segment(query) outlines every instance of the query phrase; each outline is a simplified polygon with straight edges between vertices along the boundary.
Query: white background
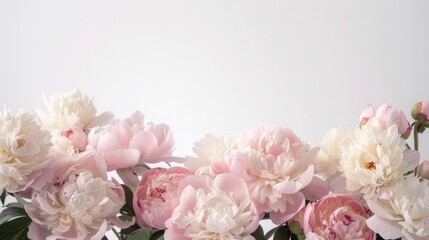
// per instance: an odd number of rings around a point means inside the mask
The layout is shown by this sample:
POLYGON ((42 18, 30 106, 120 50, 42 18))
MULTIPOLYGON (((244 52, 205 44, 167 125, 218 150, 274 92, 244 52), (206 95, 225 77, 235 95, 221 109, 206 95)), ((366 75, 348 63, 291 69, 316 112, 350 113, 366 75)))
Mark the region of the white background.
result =
MULTIPOLYGON (((368 102, 378 106, 385 103, 401 109, 409 116, 410 108, 416 101, 429 100, 429 1, 223 1, 106 1, 14 1, 0 0, 0 103, 15 112, 20 108, 44 107, 42 96, 70 90, 77 87, 92 97, 99 111, 112 111, 121 119, 138 110, 144 112, 147 121, 166 122, 172 127, 176 140, 176 156, 192 155, 192 144, 207 132, 235 134, 244 129, 253 128, 263 123, 292 128, 298 136, 312 144, 317 144, 329 129, 338 126, 357 126, 360 112, 368 102)), ((422 142, 429 142, 429 132, 422 136, 422 142)), ((423 149, 422 158, 429 158, 429 151, 423 149)))

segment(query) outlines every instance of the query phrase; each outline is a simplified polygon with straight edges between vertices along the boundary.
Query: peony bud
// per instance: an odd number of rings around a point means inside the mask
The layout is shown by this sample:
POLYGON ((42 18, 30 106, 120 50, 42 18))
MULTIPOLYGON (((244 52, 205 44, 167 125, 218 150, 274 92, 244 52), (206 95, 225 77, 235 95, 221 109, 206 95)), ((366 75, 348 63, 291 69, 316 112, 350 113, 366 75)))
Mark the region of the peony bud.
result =
POLYGON ((381 106, 376 110, 373 106, 368 104, 363 111, 360 116, 360 126, 365 125, 370 119, 375 118, 379 123, 381 128, 384 129, 388 128, 393 125, 397 125, 398 129, 398 133, 400 134, 402 138, 407 139, 409 136, 411 131, 411 127, 405 115, 402 111, 391 106, 385 104, 381 106))
POLYGON ((419 102, 413 105, 411 113, 412 117, 416 120, 421 122, 426 126, 424 127, 429 127, 429 101, 422 101, 424 102, 419 102))
POLYGON ((424 161, 418 166, 417 171, 418 176, 420 176, 422 178, 429 180, 429 160, 425 160, 427 161, 424 161))

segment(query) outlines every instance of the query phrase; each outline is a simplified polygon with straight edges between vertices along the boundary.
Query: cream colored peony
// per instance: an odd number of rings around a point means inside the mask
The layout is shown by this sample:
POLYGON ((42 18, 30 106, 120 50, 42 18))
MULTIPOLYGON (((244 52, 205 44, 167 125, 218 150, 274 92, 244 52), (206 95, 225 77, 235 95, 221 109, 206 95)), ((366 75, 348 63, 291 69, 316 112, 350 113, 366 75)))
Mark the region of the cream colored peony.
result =
POLYGON ((234 147, 235 145, 235 138, 229 135, 225 135, 217 136, 213 134, 207 134, 201 139, 195 143, 193 150, 197 157, 189 156, 187 158, 187 162, 185 162, 185 167, 190 170, 198 174, 205 174, 208 172, 211 165, 214 162, 222 159, 226 151, 234 147))
POLYGON ((327 132, 320 145, 320 150, 314 159, 315 173, 321 176, 329 182, 334 178, 341 174, 338 170, 338 166, 340 161, 341 149, 344 143, 353 136, 353 129, 347 128, 334 128, 327 132))
POLYGON ((341 150, 341 157, 339 169, 343 174, 346 179, 346 187, 348 191, 363 193, 366 199, 371 198, 380 194, 379 188, 385 186, 393 185, 407 172, 415 168, 418 165, 419 153, 413 150, 407 150, 405 146, 405 142, 398 133, 396 124, 383 130, 379 125, 378 121, 371 119, 368 123, 360 128, 355 130, 354 135, 343 146, 341 150))
POLYGON ((0 113, 0 194, 4 189, 12 193, 25 190, 30 187, 38 188, 42 182, 42 178, 47 176, 41 174, 41 170, 49 164, 49 160, 47 156, 51 144, 50 142, 51 136, 49 132, 41 128, 36 121, 36 116, 28 111, 20 110, 16 115, 12 115, 10 112, 5 110, 2 116, 0 113))
POLYGON ((424 240, 429 239, 429 181, 420 179, 411 175, 410 175, 398 183, 394 188, 390 189, 391 197, 388 199, 373 199, 367 200, 368 206, 374 215, 367 220, 368 226, 374 231, 379 234, 385 239, 395 239, 400 238, 410 240, 424 240))
POLYGON ((69 128, 77 127, 85 131, 94 126, 107 124, 108 121, 112 118, 113 114, 109 112, 106 112, 98 116, 96 116, 97 111, 92 101, 94 100, 83 94, 77 89, 70 92, 62 94, 56 94, 50 97, 49 101, 44 99, 49 111, 49 114, 37 109, 36 111, 44 125, 51 129, 57 129, 63 131, 69 128))

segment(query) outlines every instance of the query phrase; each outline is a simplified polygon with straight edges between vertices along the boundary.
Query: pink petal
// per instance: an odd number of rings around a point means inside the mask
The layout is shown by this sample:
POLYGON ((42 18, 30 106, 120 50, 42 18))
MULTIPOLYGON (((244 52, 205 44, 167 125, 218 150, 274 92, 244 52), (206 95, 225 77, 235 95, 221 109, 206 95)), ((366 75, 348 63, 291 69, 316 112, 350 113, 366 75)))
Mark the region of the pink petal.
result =
POLYGON ((302 189, 301 190, 307 200, 314 201, 315 201, 327 195, 330 191, 331 190, 327 182, 323 181, 323 180, 316 176, 313 176, 313 178, 309 185, 302 189))
POLYGON ((133 148, 139 150, 140 152, 140 158, 139 162, 142 163, 146 162, 151 163, 150 159, 149 159, 157 149, 158 147, 158 143, 156 137, 152 134, 148 132, 144 131, 139 131, 131 140, 129 144, 129 148, 133 148))
MULTIPOLYGON (((213 182, 213 188, 218 189, 227 193, 234 193, 235 196, 239 196, 241 197, 248 198, 249 196, 247 186, 243 180, 231 174, 227 173, 225 173, 217 175, 213 182)), ((239 200, 243 200, 245 199, 241 199, 239 200)))
POLYGON ((120 149, 121 147, 116 137, 111 133, 107 133, 109 132, 102 134, 99 138, 98 143, 96 147, 97 151, 101 153, 105 153, 113 150, 120 149))
POLYGON ((133 167, 134 166, 138 164, 140 153, 138 150, 132 149, 119 149, 117 150, 116 150, 105 153, 105 158, 107 166, 107 170, 110 171, 118 169, 127 168, 133 167))
MULTIPOLYGON (((282 213, 280 212, 270 212, 270 216, 273 223, 276 224, 281 224, 292 218, 297 213, 305 206, 305 199, 303 194, 299 192, 298 193, 288 196, 293 199, 291 200, 295 203, 293 204, 288 203, 286 211, 282 213)), ((279 199, 279 201, 285 201, 285 199, 279 199)))
POLYGON ((282 182, 276 185, 275 186, 278 191, 284 194, 293 194, 297 192, 309 184, 312 180, 314 172, 314 166, 310 165, 305 172, 304 171, 297 181, 290 181, 282 182))

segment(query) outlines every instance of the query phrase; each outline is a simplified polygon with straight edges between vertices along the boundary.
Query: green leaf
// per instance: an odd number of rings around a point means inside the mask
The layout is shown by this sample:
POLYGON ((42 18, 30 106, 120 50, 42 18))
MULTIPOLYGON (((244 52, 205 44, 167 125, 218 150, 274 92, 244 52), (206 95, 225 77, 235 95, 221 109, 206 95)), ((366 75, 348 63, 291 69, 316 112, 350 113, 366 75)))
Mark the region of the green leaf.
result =
POLYGON ((13 219, 18 217, 27 216, 25 209, 18 207, 7 207, 9 208, 5 208, 1 213, 0 211, 0 225, 4 222, 9 221, 7 220, 13 219))
POLYGON ((128 235, 142 228, 139 225, 135 224, 127 228, 123 229, 121 229, 120 233, 123 234, 128 235))
POLYGON ((27 235, 29 229, 27 228, 29 227, 24 227, 26 228, 23 228, 19 231, 17 231, 15 237, 12 238, 12 240, 29 240, 28 236, 27 235))
POLYGON ((284 225, 284 226, 279 227, 275 233, 274 234, 273 240, 280 240, 289 239, 291 234, 291 232, 289 230, 288 226, 284 225))
POLYGON ((152 235, 161 230, 156 229, 144 228, 145 229, 140 229, 136 231, 135 231, 129 235, 128 234, 127 240, 150 240, 152 235))
POLYGON ((134 210, 133 207, 133 193, 129 187, 123 184, 120 185, 123 187, 125 194, 125 198, 126 202, 122 208, 121 209, 121 213, 125 215, 131 216, 135 216, 134 210))
POLYGON ((3 190, 2 194, 0 196, 0 200, 2 204, 3 208, 5 204, 5 200, 7 195, 6 190, 3 190))
POLYGON ((262 229, 261 225, 259 225, 255 232, 254 231, 251 235, 257 240, 265 240, 263 228, 262 229))
POLYGON ((156 240, 163 239, 164 234, 165 230, 160 230, 152 234, 149 240, 156 240))
POLYGON ((273 237, 273 235, 277 230, 280 226, 278 226, 274 228, 269 231, 265 234, 265 239, 269 239, 272 235, 273 237))
POLYGON ((7 209, 9 207, 23 208, 23 206, 17 202, 11 202, 13 203, 6 204, 7 209))
MULTIPOLYGON (((19 230, 24 227, 26 227, 31 223, 31 219, 28 217, 19 217, 12 220, 0 224, 0 234, 2 233, 13 232, 19 230)), ((1 237, 0 239, 2 239, 1 237)))
POLYGON ((27 234, 29 229, 28 228, 29 224, 31 223, 31 219, 29 217, 25 216, 26 217, 19 217, 9 221, 0 224, 0 239, 5 240, 28 240, 27 234))

